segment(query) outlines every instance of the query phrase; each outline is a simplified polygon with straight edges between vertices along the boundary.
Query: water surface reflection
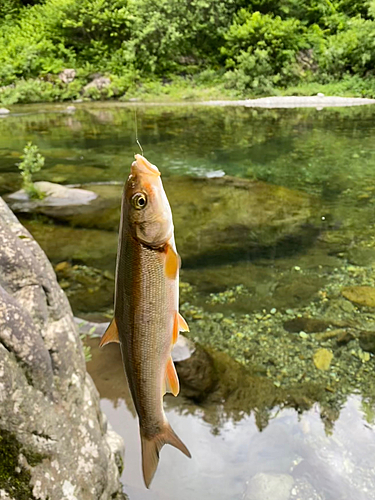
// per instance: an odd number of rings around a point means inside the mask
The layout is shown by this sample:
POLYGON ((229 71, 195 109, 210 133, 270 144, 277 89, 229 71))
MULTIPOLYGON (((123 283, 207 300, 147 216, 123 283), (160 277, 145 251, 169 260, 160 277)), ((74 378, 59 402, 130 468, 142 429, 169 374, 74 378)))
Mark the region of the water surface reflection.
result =
POLYGON ((99 352, 96 339, 90 339, 93 358, 88 364, 88 368, 100 393, 102 407, 115 431, 122 435, 126 444, 125 466, 122 478, 130 500, 157 500, 203 498, 207 500, 221 500, 236 499, 261 500, 272 498, 276 500, 300 499, 341 500, 371 500, 375 498, 374 480, 375 476, 375 428, 369 414, 366 421, 360 397, 350 396, 338 414, 326 415, 317 404, 307 411, 299 412, 291 408, 274 407, 269 413, 268 423, 259 428, 259 422, 255 414, 263 408, 246 408, 247 412, 237 422, 229 417, 225 401, 222 406, 206 404, 198 406, 182 395, 175 399, 171 395, 165 398, 166 413, 172 426, 188 445, 194 458, 189 461, 170 446, 163 448, 160 464, 151 488, 148 492, 143 486, 138 425, 123 371, 118 346, 112 344, 99 352), (219 424, 210 424, 210 413, 216 414, 223 413, 219 424))

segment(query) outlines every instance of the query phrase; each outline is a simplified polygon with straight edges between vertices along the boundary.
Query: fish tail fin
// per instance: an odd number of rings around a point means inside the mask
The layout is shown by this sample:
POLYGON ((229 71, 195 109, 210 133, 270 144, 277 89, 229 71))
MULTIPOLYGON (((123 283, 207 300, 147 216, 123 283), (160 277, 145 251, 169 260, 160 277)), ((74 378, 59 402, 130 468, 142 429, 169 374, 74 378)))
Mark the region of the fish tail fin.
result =
POLYGON ((142 455, 142 463, 143 475, 146 486, 148 489, 152 480, 158 465, 160 451, 165 444, 170 444, 178 449, 188 457, 191 458, 191 455, 188 449, 173 430, 167 421, 162 432, 151 438, 147 438, 141 431, 142 455))

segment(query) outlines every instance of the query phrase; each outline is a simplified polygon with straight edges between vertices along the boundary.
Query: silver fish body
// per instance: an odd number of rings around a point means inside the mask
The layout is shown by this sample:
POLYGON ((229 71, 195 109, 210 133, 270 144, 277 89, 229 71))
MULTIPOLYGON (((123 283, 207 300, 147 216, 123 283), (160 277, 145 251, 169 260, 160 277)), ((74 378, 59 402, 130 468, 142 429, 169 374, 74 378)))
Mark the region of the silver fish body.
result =
POLYGON ((163 395, 167 391, 177 395, 179 389, 178 380, 171 356, 171 351, 179 330, 188 328, 182 317, 178 314, 178 275, 179 261, 174 241, 171 209, 163 188, 158 170, 140 155, 136 155, 137 161, 132 164, 132 172, 125 186, 123 194, 117 258, 114 318, 100 345, 113 341, 120 341, 123 363, 132 397, 139 419, 142 448, 143 476, 148 488, 156 470, 162 445, 168 443, 178 448, 186 455, 190 457, 189 451, 169 425, 163 409, 163 395))

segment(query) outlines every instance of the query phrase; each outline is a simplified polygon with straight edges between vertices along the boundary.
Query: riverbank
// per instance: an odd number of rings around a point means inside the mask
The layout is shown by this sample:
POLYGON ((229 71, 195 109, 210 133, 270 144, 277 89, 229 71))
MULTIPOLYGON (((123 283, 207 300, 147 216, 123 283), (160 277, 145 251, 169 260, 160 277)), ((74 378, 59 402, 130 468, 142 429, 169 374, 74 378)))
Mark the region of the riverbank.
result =
POLYGON ((319 93, 318 95, 310 96, 293 96, 289 95, 281 96, 274 96, 251 99, 214 99, 205 101, 201 100, 186 101, 180 100, 158 101, 143 101, 136 99, 125 102, 116 100, 108 101, 82 101, 55 103, 35 103, 20 105, 9 106, 9 108, 0 108, 0 118, 4 118, 11 115, 21 115, 33 113, 48 112, 68 114, 71 115, 80 110, 84 110, 92 112, 100 112, 100 110, 142 108, 142 109, 153 108, 179 108, 194 107, 199 108, 207 106, 212 107, 226 107, 276 109, 291 109, 314 108, 319 111, 325 108, 343 108, 372 105, 375 104, 375 99, 356 97, 349 97, 329 96, 319 93))
POLYGON ((251 100, 268 97, 277 97, 282 98, 290 96, 301 97, 311 97, 321 94, 339 97, 354 98, 375 98, 375 84, 373 79, 364 79, 354 76, 345 78, 340 81, 323 84, 315 82, 284 88, 274 89, 267 94, 253 91, 247 91, 241 92, 232 88, 227 88, 223 80, 219 78, 209 81, 202 80, 199 75, 188 78, 179 77, 169 82, 155 81, 146 81, 140 84, 125 88, 117 78, 110 76, 98 76, 89 82, 78 79, 65 82, 59 79, 51 81, 40 79, 19 80, 11 85, 0 87, 0 106, 5 107, 17 104, 103 101, 114 100, 126 103, 133 102, 156 103, 195 102, 218 101, 251 100))

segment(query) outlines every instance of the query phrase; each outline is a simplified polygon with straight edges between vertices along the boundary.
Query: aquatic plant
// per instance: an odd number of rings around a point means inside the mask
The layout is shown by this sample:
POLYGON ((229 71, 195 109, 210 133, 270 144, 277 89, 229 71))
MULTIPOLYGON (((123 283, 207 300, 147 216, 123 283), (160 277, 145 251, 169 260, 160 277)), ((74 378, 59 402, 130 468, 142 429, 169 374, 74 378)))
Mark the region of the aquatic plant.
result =
POLYGON ((32 180, 32 174, 33 174, 41 170, 44 165, 45 159, 39 152, 38 147, 30 142, 24 147, 24 153, 21 157, 23 161, 18 165, 23 181, 22 187, 31 199, 37 199, 41 200, 45 197, 45 193, 39 190, 34 184, 32 180))

